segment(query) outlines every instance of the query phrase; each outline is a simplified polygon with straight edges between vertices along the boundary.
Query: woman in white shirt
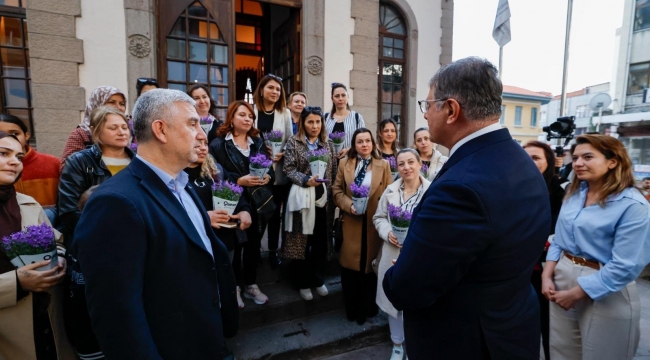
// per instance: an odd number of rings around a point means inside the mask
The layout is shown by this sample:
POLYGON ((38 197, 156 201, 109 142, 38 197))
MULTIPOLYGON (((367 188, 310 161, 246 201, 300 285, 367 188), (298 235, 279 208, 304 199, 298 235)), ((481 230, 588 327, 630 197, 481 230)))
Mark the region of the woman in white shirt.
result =
POLYGON ((332 82, 331 98, 333 103, 332 109, 330 113, 325 114, 327 134, 335 132, 345 132, 345 137, 343 149, 336 155, 339 159, 343 158, 349 150, 352 144, 353 133, 360 128, 365 128, 365 124, 362 115, 350 109, 348 102, 348 97, 347 88, 343 83, 332 82))

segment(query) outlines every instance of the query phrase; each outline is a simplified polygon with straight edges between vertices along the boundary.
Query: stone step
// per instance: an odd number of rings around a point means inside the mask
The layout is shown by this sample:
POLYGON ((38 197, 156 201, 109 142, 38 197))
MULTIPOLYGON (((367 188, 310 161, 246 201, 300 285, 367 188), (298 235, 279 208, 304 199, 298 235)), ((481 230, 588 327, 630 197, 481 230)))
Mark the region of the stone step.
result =
POLYGON ((337 310, 251 329, 240 331, 236 337, 227 340, 227 345, 238 360, 272 359, 277 360, 303 360, 324 358, 353 351, 362 348, 390 341, 388 325, 385 315, 380 314, 370 319, 363 325, 348 321, 343 309, 337 310))
POLYGON ((337 261, 328 262, 325 273, 325 283, 330 293, 325 297, 320 296, 312 289, 314 299, 310 301, 303 300, 298 290, 292 286, 290 270, 291 266, 285 262, 278 270, 272 270, 268 264, 268 259, 264 256, 263 263, 258 270, 258 285, 261 291, 269 297, 269 303, 262 305, 257 305, 251 300, 243 298, 245 306, 240 312, 240 331, 319 314, 343 308, 344 304, 340 280, 340 269, 337 261))

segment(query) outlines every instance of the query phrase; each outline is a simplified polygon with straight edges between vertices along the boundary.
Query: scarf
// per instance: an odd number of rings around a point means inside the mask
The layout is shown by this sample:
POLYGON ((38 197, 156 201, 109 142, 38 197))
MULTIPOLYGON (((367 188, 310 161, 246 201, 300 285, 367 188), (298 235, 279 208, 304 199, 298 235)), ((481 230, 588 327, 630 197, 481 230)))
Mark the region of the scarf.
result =
POLYGON ((365 177, 367 168, 372 160, 372 156, 370 156, 366 159, 361 158, 358 154, 357 159, 357 163, 355 171, 355 176, 354 181, 357 186, 361 186, 365 177))
POLYGON ((127 97, 125 95, 122 91, 114 87, 110 86, 99 86, 93 90, 87 102, 85 109, 83 122, 79 126, 83 129, 90 133, 90 118, 92 111, 98 107, 102 106, 108 101, 110 97, 116 94, 119 94, 123 96, 126 102, 127 97))

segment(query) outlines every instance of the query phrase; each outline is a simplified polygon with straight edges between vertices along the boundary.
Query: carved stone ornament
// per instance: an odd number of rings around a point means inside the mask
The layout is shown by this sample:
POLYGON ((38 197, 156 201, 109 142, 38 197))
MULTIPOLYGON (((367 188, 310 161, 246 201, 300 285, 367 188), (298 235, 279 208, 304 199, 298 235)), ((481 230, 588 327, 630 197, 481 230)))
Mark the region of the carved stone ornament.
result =
POLYGON ((150 53, 151 49, 150 48, 150 42, 148 38, 142 35, 137 34, 132 36, 131 37, 129 49, 130 53, 134 56, 141 58, 147 57, 150 53))
POLYGON ((411 97, 415 97, 416 96, 416 92, 417 93, 415 88, 410 88, 410 89, 409 93, 411 97))
POLYGON ((308 59, 307 68, 308 72, 312 75, 321 75, 323 71, 323 62, 321 58, 317 56, 313 56, 308 59))

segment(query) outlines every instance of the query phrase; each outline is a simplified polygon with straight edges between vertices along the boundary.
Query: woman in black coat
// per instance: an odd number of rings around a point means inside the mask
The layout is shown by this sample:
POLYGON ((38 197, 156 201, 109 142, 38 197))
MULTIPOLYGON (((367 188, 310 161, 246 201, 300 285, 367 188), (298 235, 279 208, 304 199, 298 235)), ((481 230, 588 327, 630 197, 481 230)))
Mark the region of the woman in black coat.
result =
MULTIPOLYGON (((226 120, 217 131, 217 137, 210 143, 209 152, 224 169, 224 178, 243 187, 245 200, 253 207, 252 224, 246 231, 248 240, 243 247, 244 280, 245 286, 244 297, 254 300, 256 304, 261 305, 268 302, 268 297, 260 291, 256 283, 258 261, 260 254, 260 247, 262 236, 268 220, 265 216, 260 216, 260 208, 274 204, 272 200, 267 202, 263 200, 254 201, 252 193, 261 194, 266 192, 270 195, 271 186, 274 181, 273 171, 268 171, 263 179, 249 174, 250 158, 262 153, 270 160, 271 155, 259 135, 259 131, 253 126, 255 117, 252 106, 244 101, 234 101, 228 108, 226 120)), ((234 263, 237 262, 239 255, 236 251, 234 263)))
MULTIPOLYGON (((529 154, 542 174, 547 185, 548 189, 551 207, 551 227, 549 230, 549 235, 555 234, 555 227, 560 211, 565 193, 564 185, 561 180, 555 172, 555 155, 549 145, 538 141, 530 141, 524 147, 525 151, 529 154)), ((536 264, 532 274, 531 281, 537 293, 540 304, 540 309, 543 347, 546 359, 550 359, 549 348, 549 302, 541 291, 541 277, 543 270, 542 263, 546 258, 546 253, 549 245, 548 242, 538 263, 536 264)))

